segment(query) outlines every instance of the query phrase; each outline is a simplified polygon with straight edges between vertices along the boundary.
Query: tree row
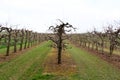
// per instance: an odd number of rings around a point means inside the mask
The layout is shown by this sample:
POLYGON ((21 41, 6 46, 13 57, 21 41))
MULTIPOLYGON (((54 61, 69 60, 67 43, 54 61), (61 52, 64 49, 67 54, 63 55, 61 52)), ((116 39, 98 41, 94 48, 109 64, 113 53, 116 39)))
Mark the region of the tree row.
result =
POLYGON ((96 30, 95 28, 93 31, 85 33, 77 34, 72 34, 72 36, 70 40, 74 43, 77 44, 79 44, 79 46, 86 47, 91 49, 96 50, 103 54, 105 53, 103 52, 109 51, 109 56, 110 56, 114 53, 112 52, 116 50, 119 51, 120 49, 120 28, 119 26, 116 28, 115 29, 113 25, 110 25, 108 26, 102 31, 101 32, 96 30))
POLYGON ((39 33, 24 29, 14 29, 2 26, 0 26, 0 49, 5 48, 6 48, 6 56, 9 56, 11 46, 12 48, 13 46, 13 52, 15 53, 19 50, 20 51, 24 49, 28 48, 34 45, 36 45, 40 43, 45 40, 45 34, 39 33))

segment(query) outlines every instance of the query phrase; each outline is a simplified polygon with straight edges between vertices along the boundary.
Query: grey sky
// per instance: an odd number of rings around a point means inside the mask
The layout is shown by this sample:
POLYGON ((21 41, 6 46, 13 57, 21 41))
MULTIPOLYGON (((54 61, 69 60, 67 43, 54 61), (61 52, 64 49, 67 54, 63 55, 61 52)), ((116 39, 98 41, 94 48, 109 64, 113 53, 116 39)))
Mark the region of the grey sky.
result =
MULTIPOLYGON (((120 20, 120 0, 0 0, 0 23, 5 25, 6 21, 9 25, 19 25, 17 28, 25 28, 35 31, 40 32, 46 32, 49 26, 54 25, 58 22, 56 19, 60 19, 73 25, 73 26, 78 28, 77 31, 78 32, 84 32, 92 30, 94 25, 97 29, 101 29, 102 28, 104 24, 110 23, 115 20, 120 20)), ((15 29, 16 27, 14 26, 15 29)))

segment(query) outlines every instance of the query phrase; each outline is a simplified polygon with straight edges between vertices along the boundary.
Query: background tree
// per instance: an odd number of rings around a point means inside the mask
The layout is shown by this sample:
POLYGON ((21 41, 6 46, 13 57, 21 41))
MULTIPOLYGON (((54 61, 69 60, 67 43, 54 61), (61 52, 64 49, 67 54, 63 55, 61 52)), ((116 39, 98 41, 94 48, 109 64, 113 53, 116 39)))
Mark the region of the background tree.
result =
POLYGON ((28 35, 29 31, 27 30, 25 30, 25 42, 24 49, 26 49, 28 41, 28 35))
POLYGON ((30 46, 32 35, 32 31, 28 31, 28 43, 27 48, 31 47, 30 46))
POLYGON ((11 36, 12 28, 7 28, 6 26, 6 29, 8 33, 8 38, 7 47, 6 56, 9 56, 10 46, 11 36))
POLYGON ((24 38, 25 32, 25 30, 23 28, 20 32, 20 49, 19 49, 21 52, 23 45, 24 38))
POLYGON ((1 26, 0 31, 1 33, 4 29, 5 32, 6 33, 2 35, 2 38, 5 34, 7 38, 7 45, 6 56, 9 56, 10 46, 11 36, 12 28, 2 27, 1 26))
POLYGON ((16 29, 11 32, 13 32, 12 36, 14 41, 14 53, 18 52, 17 51, 17 46, 18 38, 19 30, 16 29))
MULTIPOLYGON (((0 31, 1 33, 4 29, 6 32, 4 32, 8 35, 6 35, 7 39, 7 45, 6 56, 9 56, 10 47, 11 43, 10 44, 11 38, 11 36, 12 28, 2 27, 0 25, 0 31)), ((4 35, 4 34, 3 33, 3 35, 4 35)))
POLYGON ((113 29, 113 25, 109 25, 107 29, 106 28, 106 33, 109 39, 109 40, 110 47, 109 45, 110 54, 109 52, 110 56, 112 55, 114 50, 117 45, 120 46, 120 35, 119 37, 120 32, 120 28, 116 29, 113 29))
POLYGON ((101 32, 96 31, 96 28, 94 31, 94 34, 96 34, 100 40, 99 44, 100 44, 101 48, 101 52, 103 55, 104 51, 104 46, 106 38, 106 34, 101 32))

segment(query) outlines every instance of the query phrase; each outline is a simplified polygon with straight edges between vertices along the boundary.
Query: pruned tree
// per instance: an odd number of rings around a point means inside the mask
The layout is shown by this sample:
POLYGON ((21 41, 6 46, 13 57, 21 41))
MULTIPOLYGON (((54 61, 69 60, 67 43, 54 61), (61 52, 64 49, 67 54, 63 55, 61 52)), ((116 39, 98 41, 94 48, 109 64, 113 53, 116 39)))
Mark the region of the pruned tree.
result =
POLYGON ((7 32, 7 45, 6 56, 9 56, 10 46, 11 36, 12 28, 2 27, 0 29, 1 29, 0 32, 4 30, 8 31, 7 32))
POLYGON ((30 46, 32 35, 32 31, 28 31, 28 43, 27 48, 31 47, 30 46))
POLYGON ((63 45, 62 47, 63 43, 63 40, 68 39, 68 36, 66 36, 66 32, 68 32, 72 31, 73 28, 75 31, 75 28, 71 25, 69 23, 65 23, 60 20, 58 20, 62 23, 60 25, 56 25, 54 28, 54 26, 50 26, 49 29, 49 30, 53 31, 53 35, 52 33, 50 37, 49 35, 49 39, 53 41, 57 46, 58 52, 58 59, 57 63, 60 64, 61 64, 61 56, 63 45))
POLYGON ((25 44, 24 47, 24 49, 28 47, 30 47, 30 44, 32 47, 32 44, 36 44, 45 40, 44 38, 44 34, 39 33, 35 32, 34 32, 27 30, 21 29, 23 30, 18 29, 14 29, 7 27, 3 27, 1 24, 0 27, 0 48, 2 48, 6 47, 6 54, 4 55, 9 56, 9 54, 11 51, 10 52, 10 47, 13 46, 14 48, 14 53, 18 52, 17 51, 17 47, 18 43, 20 46, 19 50, 21 51, 23 48, 23 44, 25 44))
POLYGON ((101 48, 101 52, 103 55, 104 51, 104 45, 106 37, 106 34, 101 32, 96 31, 96 29, 93 30, 95 31, 93 31, 95 35, 97 35, 100 40, 99 44, 100 44, 101 48))
POLYGON ((29 31, 27 30, 25 30, 25 42, 24 49, 26 49, 28 41, 28 37, 29 31))
POLYGON ((34 32, 33 35, 33 39, 32 44, 35 45, 37 44, 37 32, 34 32))
POLYGON ((12 28, 7 28, 6 26, 6 29, 8 33, 8 40, 7 47, 6 56, 9 56, 10 46, 11 36, 12 28))
POLYGON ((106 33, 109 39, 110 47, 109 46, 110 53, 109 51, 110 57, 112 55, 114 50, 117 45, 119 45, 120 47, 120 36, 119 38, 120 32, 120 28, 116 29, 113 29, 113 25, 109 25, 107 29, 106 28, 106 33))
MULTIPOLYGON (((94 47, 97 42, 96 43, 97 40, 94 33, 92 32, 88 32, 87 35, 88 33, 90 44, 91 42, 91 48, 94 49, 94 47)), ((97 45, 96 44, 96 46, 97 46, 97 45)))
POLYGON ((87 41, 88 46, 86 47, 90 48, 91 42, 92 44, 91 35, 93 33, 88 32, 86 33, 87 41))
POLYGON ((19 50, 21 51, 23 47, 23 43, 24 39, 25 31, 23 28, 20 32, 20 49, 19 50))
POLYGON ((12 36, 14 41, 14 53, 18 52, 17 51, 17 47, 18 37, 20 30, 15 29, 11 32, 13 32, 12 36))
MULTIPOLYGON (((80 46, 86 47, 87 45, 87 40, 88 42, 87 38, 87 34, 82 33, 84 34, 79 34, 79 36, 80 46)), ((75 41, 76 43, 76 40, 75 41)))
POLYGON ((38 43, 42 42, 41 41, 41 35, 43 34, 39 33, 38 34, 38 43))
POLYGON ((1 34, 2 30, 3 32, 2 25, 0 25, 0 41, 1 43, 1 39, 5 36, 1 34))

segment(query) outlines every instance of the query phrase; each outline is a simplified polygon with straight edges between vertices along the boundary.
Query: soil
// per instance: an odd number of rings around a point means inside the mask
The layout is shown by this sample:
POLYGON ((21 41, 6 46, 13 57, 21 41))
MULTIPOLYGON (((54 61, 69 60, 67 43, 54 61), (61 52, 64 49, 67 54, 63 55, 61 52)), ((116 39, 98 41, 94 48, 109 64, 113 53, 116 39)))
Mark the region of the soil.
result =
POLYGON ((75 62, 72 58, 70 54, 65 51, 62 52, 62 63, 61 64, 57 64, 57 52, 55 48, 53 48, 46 58, 46 59, 43 64, 44 69, 43 74, 43 75, 46 74, 44 75, 49 74, 57 75, 66 76, 71 75, 76 73, 77 71, 76 63, 75 62))

